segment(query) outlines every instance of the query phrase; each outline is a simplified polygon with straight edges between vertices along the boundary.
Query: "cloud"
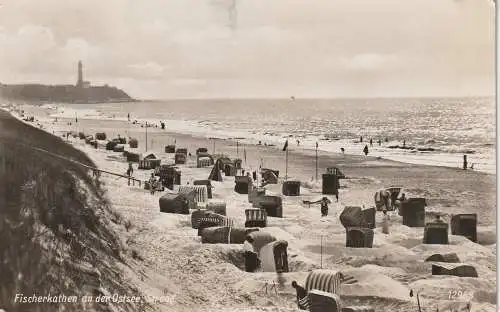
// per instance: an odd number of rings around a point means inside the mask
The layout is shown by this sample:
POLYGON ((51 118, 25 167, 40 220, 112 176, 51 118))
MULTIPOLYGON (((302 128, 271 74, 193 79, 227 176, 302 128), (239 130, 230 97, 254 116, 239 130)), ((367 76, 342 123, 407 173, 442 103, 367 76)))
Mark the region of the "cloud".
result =
POLYGON ((164 72, 167 68, 158 64, 154 62, 147 62, 149 63, 128 65, 128 69, 130 70, 130 75, 134 77, 144 77, 149 79, 161 77, 164 75, 164 72))
POLYGON ((350 58, 345 58, 341 59, 341 64, 347 69, 361 71, 376 71, 380 70, 382 71, 398 67, 404 65, 401 61, 396 55, 387 54, 367 53, 362 54, 358 54, 350 58))
POLYGON ((76 64, 79 59, 83 60, 85 78, 91 81, 109 83, 139 93, 133 95, 140 97, 156 94, 160 96, 188 96, 211 95, 219 98, 227 94, 253 94, 257 97, 280 93, 313 96, 320 94, 343 96, 350 94, 368 96, 375 90, 388 95, 398 92, 410 95, 457 94, 467 85, 478 93, 492 93, 494 77, 494 11, 487 1, 462 1, 459 6, 452 0, 437 1, 433 0, 359 0, 236 0, 236 26, 229 29, 232 0, 150 0, 146 1, 124 0, 46 0, 39 2, 28 0, 3 0, 4 5, 0 10, 0 82, 30 79, 53 83, 74 83, 76 64))

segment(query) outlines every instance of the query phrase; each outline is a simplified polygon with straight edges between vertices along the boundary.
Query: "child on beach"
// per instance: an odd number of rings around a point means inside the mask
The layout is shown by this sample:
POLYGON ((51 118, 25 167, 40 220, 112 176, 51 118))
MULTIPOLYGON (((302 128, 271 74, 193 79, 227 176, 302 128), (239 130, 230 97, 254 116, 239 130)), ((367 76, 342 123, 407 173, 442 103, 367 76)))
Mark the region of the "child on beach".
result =
POLYGON ((313 202, 309 202, 309 206, 311 204, 315 204, 320 203, 321 205, 321 216, 324 217, 328 215, 328 204, 331 204, 331 201, 326 197, 324 197, 318 201, 313 202))

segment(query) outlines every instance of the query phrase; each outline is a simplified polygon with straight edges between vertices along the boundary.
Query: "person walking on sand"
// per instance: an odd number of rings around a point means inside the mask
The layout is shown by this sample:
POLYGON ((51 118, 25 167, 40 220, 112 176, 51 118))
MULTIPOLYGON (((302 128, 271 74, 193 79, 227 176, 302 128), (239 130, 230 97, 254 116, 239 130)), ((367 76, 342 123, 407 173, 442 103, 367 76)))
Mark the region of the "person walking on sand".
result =
POLYGON ((374 146, 373 145, 373 141, 371 137, 369 143, 370 143, 370 147, 374 146))
POLYGON ((382 233, 387 234, 389 234, 389 217, 385 208, 383 211, 384 216, 383 214, 382 229, 382 233))
POLYGON ((343 155, 345 152, 345 150, 342 146, 340 149, 343 155))
POLYGON ((367 156, 369 152, 368 148, 368 144, 367 146, 366 144, 363 150, 363 154, 364 152, 365 156, 367 156))
MULTIPOLYGON (((321 216, 324 217, 328 215, 328 208, 329 210, 328 204, 331 204, 331 202, 327 197, 323 197, 323 198, 317 201, 313 202, 309 202, 309 206, 311 204, 316 204, 320 203, 321 205, 321 216)), ((338 199, 337 200, 338 202, 338 199)))
POLYGON ((361 135, 360 137, 360 143, 364 142, 363 141, 363 137, 361 135))
POLYGON ((130 113, 128 113, 127 116, 129 123, 130 121, 130 113))

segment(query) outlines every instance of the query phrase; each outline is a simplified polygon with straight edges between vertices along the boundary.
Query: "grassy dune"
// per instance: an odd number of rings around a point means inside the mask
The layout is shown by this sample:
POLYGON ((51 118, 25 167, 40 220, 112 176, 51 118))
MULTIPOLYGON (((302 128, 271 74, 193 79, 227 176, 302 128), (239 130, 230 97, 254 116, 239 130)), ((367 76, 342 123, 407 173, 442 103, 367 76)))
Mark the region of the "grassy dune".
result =
MULTIPOLYGON (((111 229, 109 220, 113 219, 113 214, 91 172, 83 167, 31 149, 37 147, 91 166, 92 162, 85 154, 56 137, 18 121, 5 112, 0 111, 0 293, 0 307, 9 311, 81 311, 85 309, 96 311, 114 311, 113 304, 94 303, 84 304, 80 302, 68 304, 41 303, 33 304, 19 304, 14 301, 16 294, 33 295, 60 295, 81 297, 85 295, 111 295, 115 294, 138 295, 138 291, 123 280, 119 266, 125 264, 123 259, 124 249, 117 236, 111 229)), ((139 311, 144 309, 137 304, 119 303, 120 310, 139 311)))

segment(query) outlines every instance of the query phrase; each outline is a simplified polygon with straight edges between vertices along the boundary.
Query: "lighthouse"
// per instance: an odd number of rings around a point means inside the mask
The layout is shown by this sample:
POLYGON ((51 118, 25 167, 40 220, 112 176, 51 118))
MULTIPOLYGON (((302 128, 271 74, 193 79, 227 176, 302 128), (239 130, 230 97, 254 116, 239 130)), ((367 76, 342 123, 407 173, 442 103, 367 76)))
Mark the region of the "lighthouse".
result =
POLYGON ((90 82, 88 81, 84 81, 83 78, 83 66, 81 61, 79 61, 78 64, 78 79, 76 85, 76 87, 81 88, 89 88, 90 86, 90 82))

